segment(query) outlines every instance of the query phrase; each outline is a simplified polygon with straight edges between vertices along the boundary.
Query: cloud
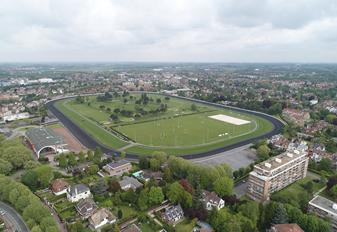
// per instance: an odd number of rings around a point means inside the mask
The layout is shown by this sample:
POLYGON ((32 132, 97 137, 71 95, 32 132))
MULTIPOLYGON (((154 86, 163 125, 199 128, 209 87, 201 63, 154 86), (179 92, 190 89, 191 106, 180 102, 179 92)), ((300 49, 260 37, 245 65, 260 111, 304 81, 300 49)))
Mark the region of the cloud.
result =
POLYGON ((336 50, 337 26, 337 3, 332 0, 296 0, 292 1, 280 0, 247 0, 243 1, 231 0, 137 0, 3 0, 0 10, 0 27, 3 31, 0 35, 0 61, 208 61, 239 62, 243 61, 256 62, 270 61, 319 62, 337 62, 337 55, 331 50, 336 50))

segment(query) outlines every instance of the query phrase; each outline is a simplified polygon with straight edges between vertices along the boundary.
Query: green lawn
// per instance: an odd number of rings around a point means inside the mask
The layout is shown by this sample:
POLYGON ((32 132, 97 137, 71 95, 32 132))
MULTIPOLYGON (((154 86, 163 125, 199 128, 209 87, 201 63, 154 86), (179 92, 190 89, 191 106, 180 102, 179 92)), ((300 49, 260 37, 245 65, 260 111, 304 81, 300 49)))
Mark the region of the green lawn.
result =
POLYGON ((158 95, 148 95, 154 100, 145 105, 138 105, 134 103, 141 95, 133 94, 131 100, 129 96, 128 100, 125 104, 122 97, 106 102, 97 102, 96 96, 89 97, 86 103, 79 104, 73 99, 62 100, 55 103, 57 108, 99 142, 113 148, 118 149, 124 147, 130 143, 121 139, 118 134, 119 133, 138 143, 126 149, 127 152, 135 154, 151 154, 155 151, 163 151, 173 155, 190 154, 208 151, 214 149, 242 141, 246 139, 260 135, 272 130, 272 125, 269 121, 253 115, 242 113, 227 109, 222 109, 202 104, 195 104, 197 109, 193 111, 191 106, 193 102, 187 100, 183 100, 171 97, 170 100, 166 100, 164 96, 158 95), (222 114, 250 121, 250 123, 242 125, 235 125, 209 118, 211 115, 222 114), (114 122, 110 120, 110 115, 116 108, 123 110, 130 110, 134 113, 129 117, 119 115, 120 120, 114 122), (139 114, 139 107, 148 112, 158 108, 160 104, 156 103, 156 99, 160 99, 161 103, 167 104, 167 111, 163 112, 139 114), (136 113, 141 116, 135 117, 136 113), (104 105, 104 109, 100 106, 104 105))
POLYGON ((67 101, 59 101, 57 102, 56 103, 56 107, 61 111, 75 123, 84 130, 91 136, 103 144, 117 149, 122 147, 128 144, 129 143, 125 142, 114 136, 108 131, 104 129, 98 124, 88 118, 85 117, 79 114, 68 106, 66 105, 67 101))
POLYGON ((195 220, 190 220, 192 221, 185 219, 187 220, 185 220, 181 222, 176 225, 175 230, 177 232, 191 232, 195 226, 196 224, 195 220))
POLYGON ((51 124, 46 127, 53 129, 60 128, 64 127, 59 123, 53 123, 55 124, 51 124))
POLYGON ((285 203, 289 203, 297 207, 300 207, 304 205, 312 198, 313 194, 325 186, 325 183, 320 182, 319 179, 315 178, 311 176, 308 176, 303 179, 296 182, 283 189, 282 190, 272 194, 271 199, 277 201, 285 203), (310 181, 312 184, 312 190, 310 193, 306 187, 307 186, 310 181))

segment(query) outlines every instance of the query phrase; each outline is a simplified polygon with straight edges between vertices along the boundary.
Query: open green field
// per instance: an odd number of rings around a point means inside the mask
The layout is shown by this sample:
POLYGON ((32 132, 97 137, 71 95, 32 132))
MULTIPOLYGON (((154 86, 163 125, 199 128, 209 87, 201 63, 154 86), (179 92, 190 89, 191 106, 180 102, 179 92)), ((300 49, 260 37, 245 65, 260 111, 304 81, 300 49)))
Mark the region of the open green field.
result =
POLYGON ((156 94, 150 94, 146 95, 147 100, 146 104, 140 99, 145 99, 139 94, 132 94, 125 96, 115 96, 108 100, 103 101, 99 101, 96 96, 84 97, 81 101, 74 99, 68 99, 57 101, 54 105, 76 124, 101 143, 113 148, 136 154, 151 154, 155 151, 164 151, 171 155, 186 154, 190 154, 204 152, 235 143, 263 134, 273 129, 272 123, 264 119, 253 115, 237 112, 232 110, 219 108, 172 97, 168 98, 164 96, 156 94), (229 116, 234 118, 249 121, 245 124, 237 125, 233 122, 217 120, 209 117, 215 115, 222 115, 229 116))

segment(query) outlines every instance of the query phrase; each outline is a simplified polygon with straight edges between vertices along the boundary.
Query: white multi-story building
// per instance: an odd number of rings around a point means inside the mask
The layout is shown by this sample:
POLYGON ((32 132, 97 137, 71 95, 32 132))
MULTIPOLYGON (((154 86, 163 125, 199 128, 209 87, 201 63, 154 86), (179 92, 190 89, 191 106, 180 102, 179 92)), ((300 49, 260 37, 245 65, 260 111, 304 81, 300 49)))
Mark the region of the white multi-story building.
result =
POLYGON ((253 171, 249 174, 248 185, 248 196, 254 200, 261 201, 265 201, 270 199, 270 194, 274 192, 278 191, 284 188, 290 184, 305 177, 307 173, 308 161, 308 156, 306 150, 291 150, 271 158, 265 161, 254 166, 253 171))

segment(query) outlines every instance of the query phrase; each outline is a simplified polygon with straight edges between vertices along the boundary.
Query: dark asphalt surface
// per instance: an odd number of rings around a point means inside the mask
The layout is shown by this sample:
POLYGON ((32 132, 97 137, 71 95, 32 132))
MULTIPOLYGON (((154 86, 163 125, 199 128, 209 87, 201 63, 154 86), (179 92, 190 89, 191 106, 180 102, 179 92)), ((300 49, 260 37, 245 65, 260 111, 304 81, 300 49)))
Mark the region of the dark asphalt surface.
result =
MULTIPOLYGON (((262 135, 252 138, 230 145, 209 151, 195 154, 185 154, 180 156, 186 159, 192 159, 203 158, 212 155, 231 150, 245 145, 250 144, 262 139, 268 138, 272 136, 280 133, 284 125, 281 121, 269 115, 260 112, 252 111, 235 107, 227 106, 223 105, 185 97, 167 95, 170 97, 173 97, 192 101, 198 103, 207 104, 205 105, 214 106, 220 108, 230 109, 239 112, 252 114, 263 118, 269 121, 273 124, 273 130, 262 135)), ((69 119, 53 105, 57 100, 53 100, 55 101, 50 101, 46 104, 49 111, 53 113, 59 120, 82 144, 88 148, 93 150, 97 147, 100 147, 104 153, 111 155, 119 155, 119 152, 102 144, 97 141, 69 119)), ((138 159, 138 155, 134 154, 127 153, 125 157, 133 159, 138 159)))
POLYGON ((12 207, 5 203, 1 202, 0 203, 0 209, 5 212, 5 213, 4 217, 6 222, 7 221, 15 228, 13 229, 19 232, 28 232, 30 231, 28 227, 23 220, 20 214, 17 213, 12 207))

